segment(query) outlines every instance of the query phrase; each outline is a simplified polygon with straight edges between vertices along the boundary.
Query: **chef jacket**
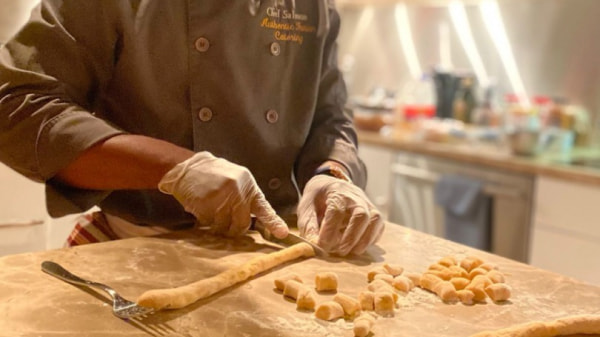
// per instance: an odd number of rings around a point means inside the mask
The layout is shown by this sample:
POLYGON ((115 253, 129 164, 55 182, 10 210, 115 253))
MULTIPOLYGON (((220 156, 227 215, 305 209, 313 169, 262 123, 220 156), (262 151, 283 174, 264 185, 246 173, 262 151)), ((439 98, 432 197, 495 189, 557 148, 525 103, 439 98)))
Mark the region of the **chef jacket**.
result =
POLYGON ((127 0, 44 0, 32 13, 30 20, 0 51, 0 160, 25 176, 46 183, 47 208, 51 217, 84 211, 94 205, 111 214, 140 225, 158 225, 172 228, 185 227, 194 221, 175 199, 156 190, 131 190, 97 191, 73 188, 62 184, 53 177, 89 147, 116 134, 140 134, 164 140, 195 151, 206 151, 248 168, 271 204, 279 213, 292 212, 298 200, 298 194, 319 164, 327 160, 337 161, 347 168, 354 183, 364 188, 367 173, 357 154, 357 143, 351 113, 345 109, 346 91, 342 76, 337 67, 336 42, 340 21, 332 0, 127 0))

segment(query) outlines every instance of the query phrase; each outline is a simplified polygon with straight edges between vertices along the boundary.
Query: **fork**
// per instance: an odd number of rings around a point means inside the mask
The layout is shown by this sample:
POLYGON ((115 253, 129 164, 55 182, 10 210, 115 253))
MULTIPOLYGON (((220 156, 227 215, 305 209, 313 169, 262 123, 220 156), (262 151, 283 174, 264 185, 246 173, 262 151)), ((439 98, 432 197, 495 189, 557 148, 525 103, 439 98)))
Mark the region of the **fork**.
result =
POLYGON ((83 279, 71 273, 57 263, 50 261, 45 261, 40 265, 43 271, 55 277, 71 284, 80 285, 97 288, 103 290, 111 296, 113 304, 113 314, 120 318, 126 319, 138 317, 150 314, 154 312, 154 309, 140 306, 135 303, 125 299, 110 287, 104 284, 83 279))

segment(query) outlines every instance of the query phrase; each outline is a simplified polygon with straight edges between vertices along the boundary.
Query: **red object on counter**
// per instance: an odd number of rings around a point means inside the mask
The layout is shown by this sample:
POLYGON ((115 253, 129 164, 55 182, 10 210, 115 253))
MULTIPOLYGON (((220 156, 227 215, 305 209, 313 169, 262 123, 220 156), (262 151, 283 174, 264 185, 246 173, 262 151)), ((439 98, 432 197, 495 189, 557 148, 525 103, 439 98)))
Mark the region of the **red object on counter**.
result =
POLYGON ((424 105, 408 104, 403 106, 404 119, 409 120, 420 118, 431 118, 435 116, 436 110, 436 105, 424 105))

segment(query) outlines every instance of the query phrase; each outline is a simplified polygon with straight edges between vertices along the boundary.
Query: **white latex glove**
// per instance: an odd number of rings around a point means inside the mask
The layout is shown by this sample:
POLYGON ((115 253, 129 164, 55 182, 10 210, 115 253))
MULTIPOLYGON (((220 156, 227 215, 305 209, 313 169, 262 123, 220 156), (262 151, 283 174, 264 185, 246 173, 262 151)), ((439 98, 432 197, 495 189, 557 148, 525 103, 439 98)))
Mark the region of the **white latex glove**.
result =
POLYGON ((269 204, 256 182, 250 171, 244 167, 214 156, 208 152, 199 152, 187 160, 177 165, 164 175, 158 185, 159 190, 164 193, 172 195, 183 205, 186 211, 194 215, 200 224, 210 226, 213 232, 232 236, 241 235, 247 231, 251 222, 251 213, 256 216, 275 237, 282 238, 288 235, 288 227, 269 204))
POLYGON ((350 254, 361 254, 381 237, 384 229, 384 222, 379 212, 360 188, 349 182, 333 177, 325 175, 316 175, 309 180, 305 187, 297 209, 299 234, 316 243, 327 251, 344 256, 350 254))

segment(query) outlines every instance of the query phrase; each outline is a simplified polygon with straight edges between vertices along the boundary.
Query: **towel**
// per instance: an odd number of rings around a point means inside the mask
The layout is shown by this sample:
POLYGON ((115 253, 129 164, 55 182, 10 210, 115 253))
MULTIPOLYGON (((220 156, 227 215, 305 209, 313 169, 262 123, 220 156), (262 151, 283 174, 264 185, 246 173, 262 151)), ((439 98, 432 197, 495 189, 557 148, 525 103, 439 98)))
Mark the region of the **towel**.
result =
POLYGON ((491 198, 485 195, 482 190, 483 183, 478 180, 457 175, 443 175, 436 185, 434 191, 436 203, 445 209, 445 237, 450 240, 483 250, 489 251, 491 244, 491 219, 490 214, 491 198))

